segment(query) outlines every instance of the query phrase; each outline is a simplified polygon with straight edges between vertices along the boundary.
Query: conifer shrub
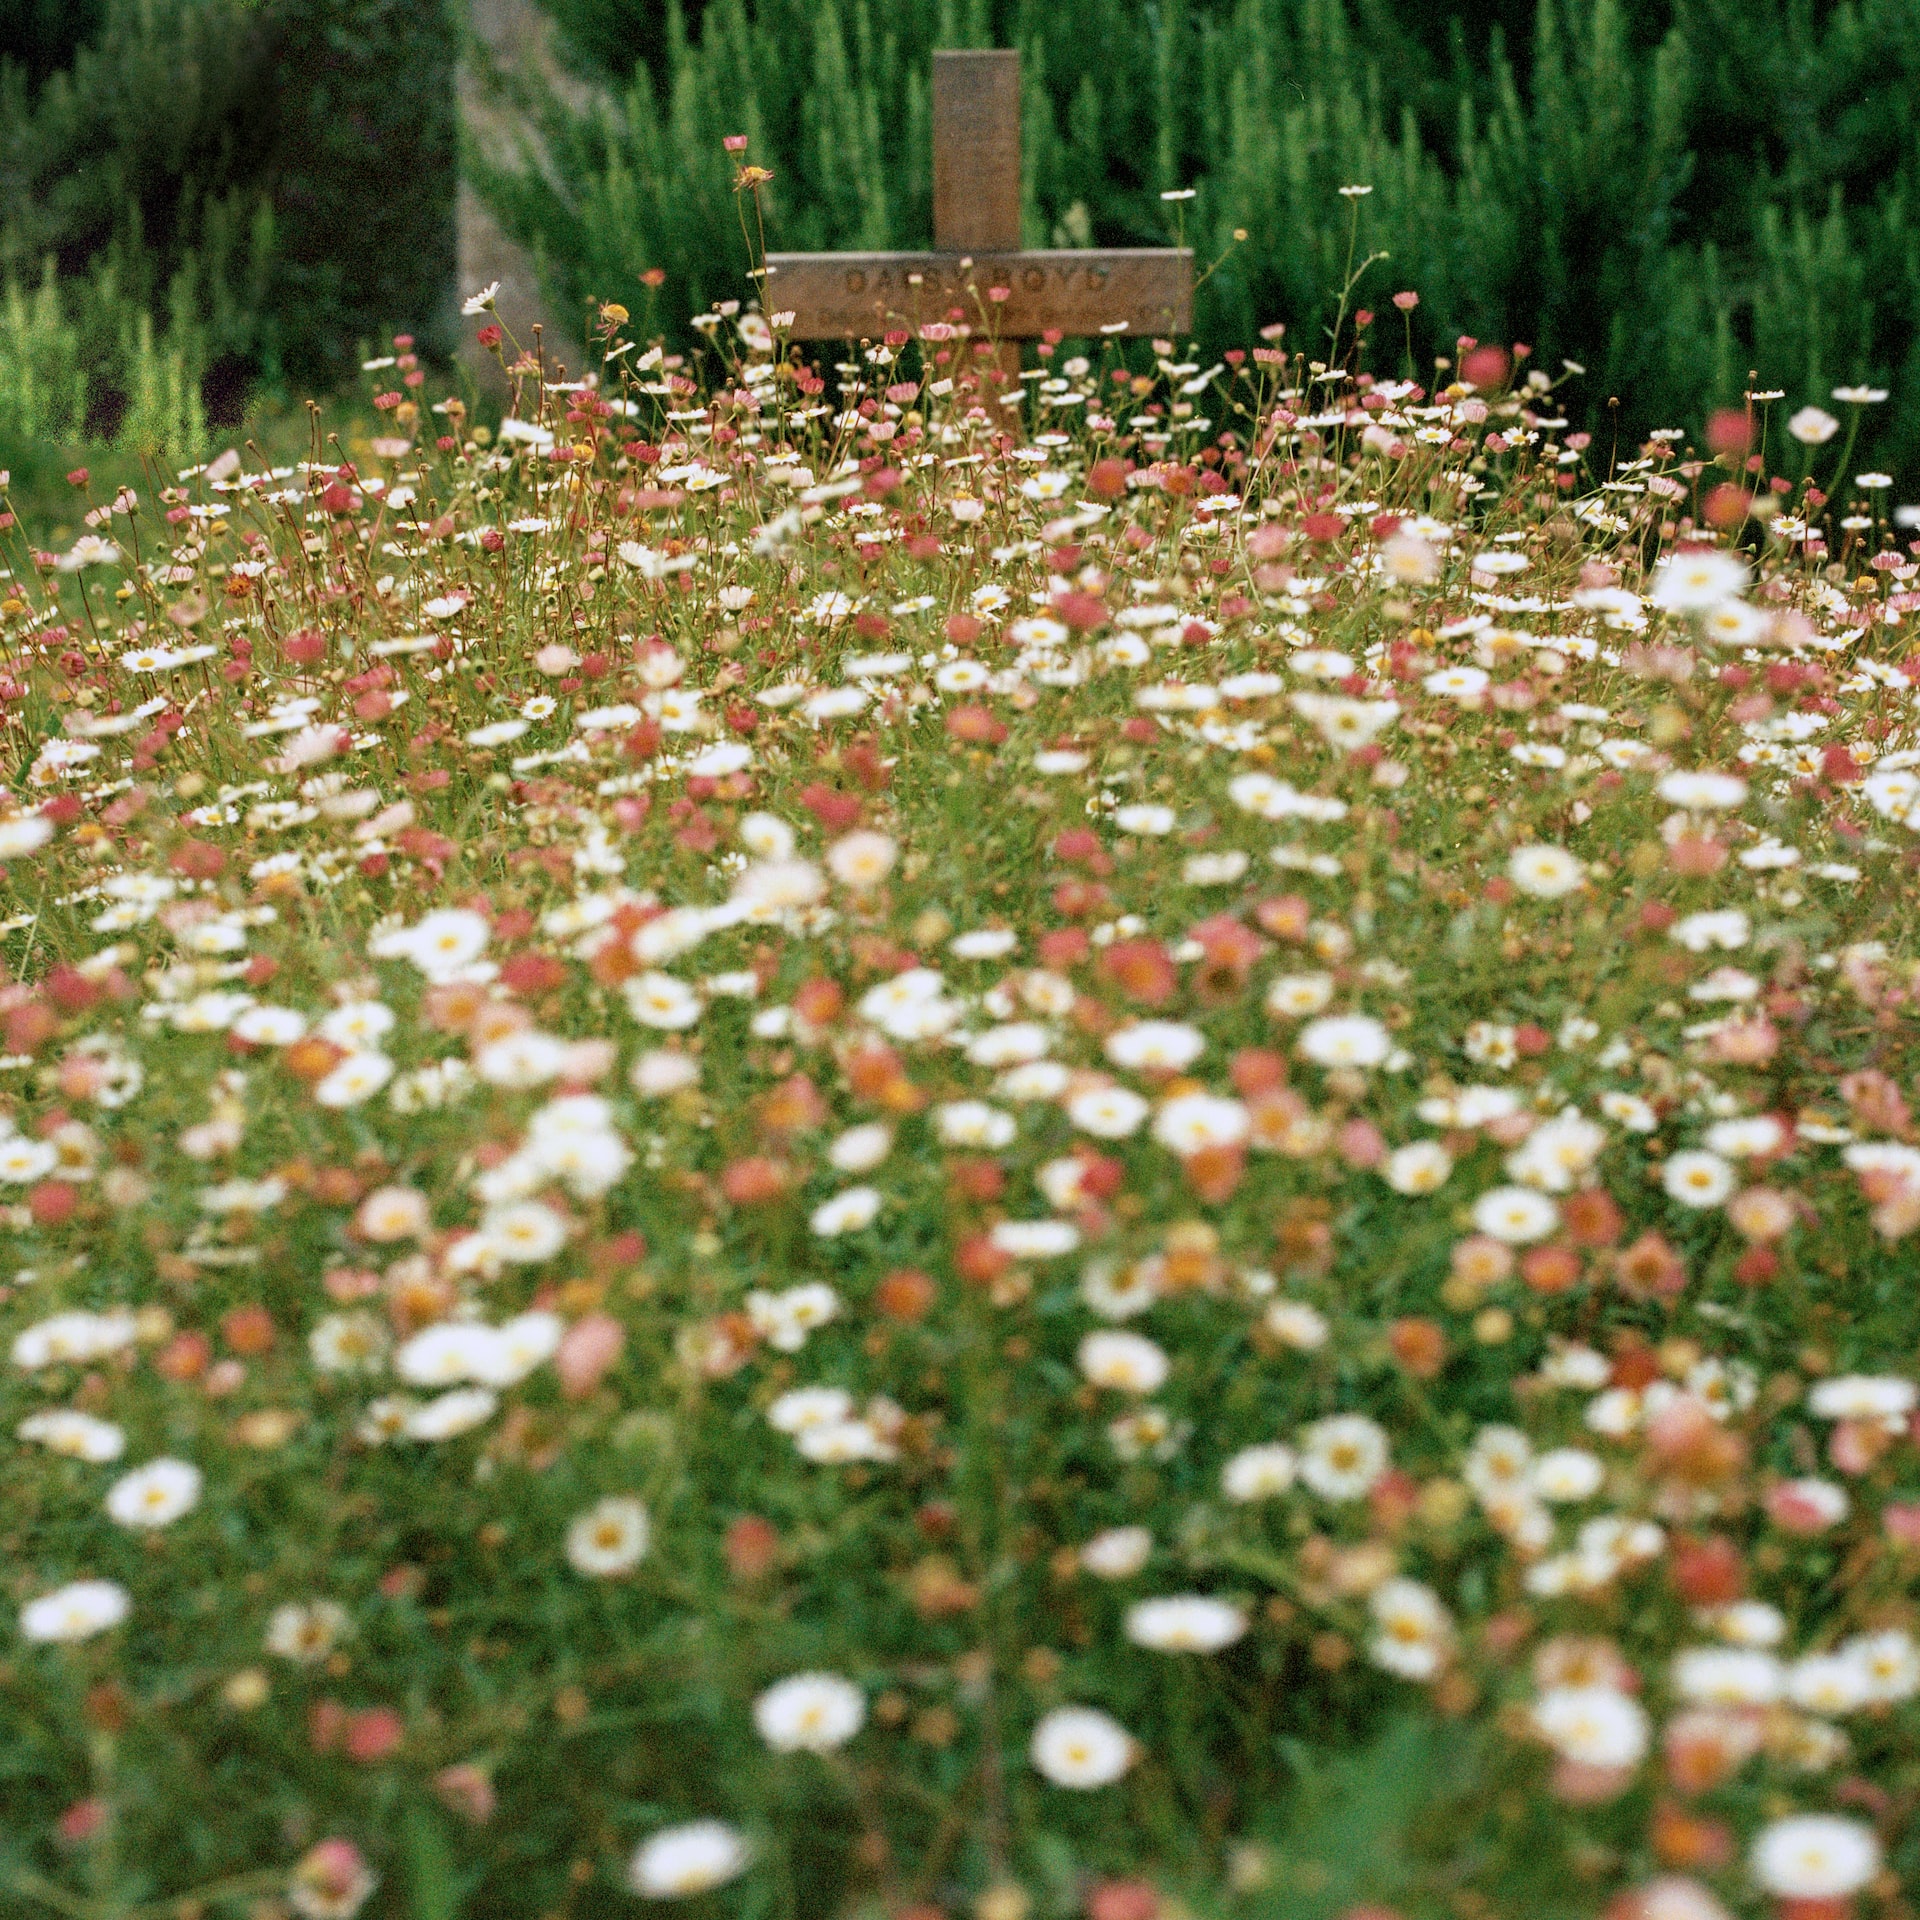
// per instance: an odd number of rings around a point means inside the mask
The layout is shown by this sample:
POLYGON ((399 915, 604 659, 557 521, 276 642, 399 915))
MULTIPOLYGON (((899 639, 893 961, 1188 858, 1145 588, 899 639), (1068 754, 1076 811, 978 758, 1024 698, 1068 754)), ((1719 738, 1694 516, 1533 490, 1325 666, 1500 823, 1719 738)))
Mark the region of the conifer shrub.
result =
MULTIPOLYGON (((711 0, 693 17, 637 0, 551 0, 551 10, 609 97, 586 113, 539 100, 550 164, 487 177, 487 190, 541 250, 560 298, 648 299, 674 324, 741 289, 749 260, 727 206, 726 135, 749 134, 753 159, 771 168, 769 244, 780 249, 925 245, 930 239, 928 56, 937 45, 1015 45, 1024 53, 1026 244, 1156 245, 1184 236, 1214 269, 1200 291, 1199 342, 1207 357, 1277 321, 1309 356, 1321 356, 1350 235, 1335 188, 1368 185, 1360 247, 1386 253, 1361 285, 1380 372, 1457 357, 1459 336, 1548 341, 1587 372, 1571 400, 1586 427, 1612 434, 1610 399, 1622 401, 1621 445, 1659 424, 1694 426, 1751 386, 1825 404, 1834 385, 1912 386, 1920 365, 1920 253, 1913 240, 1920 170, 1907 107, 1920 80, 1920 39, 1909 0, 1811 9, 1776 0, 1629 7, 1620 0, 1551 0, 1488 11, 1364 0, 1214 0, 1149 8, 1127 0, 1036 6, 1000 0, 711 0), (1387 301, 1409 287, 1423 296, 1409 329, 1387 301)), ((1862 457, 1920 487, 1920 425, 1886 416, 1862 457)))

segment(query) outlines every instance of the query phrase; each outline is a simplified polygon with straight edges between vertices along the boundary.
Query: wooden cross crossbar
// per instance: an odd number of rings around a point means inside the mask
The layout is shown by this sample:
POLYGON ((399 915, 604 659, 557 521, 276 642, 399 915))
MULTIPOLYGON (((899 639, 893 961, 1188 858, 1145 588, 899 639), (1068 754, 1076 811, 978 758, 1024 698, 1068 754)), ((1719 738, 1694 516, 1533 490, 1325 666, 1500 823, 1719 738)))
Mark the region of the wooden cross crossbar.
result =
POLYGON ((1017 51, 942 51, 932 55, 934 251, 768 255, 764 299, 769 312, 790 313, 789 336, 805 340, 877 337, 885 331, 947 320, 957 307, 974 332, 1014 340, 1045 334, 1090 335, 1109 329, 1168 336, 1191 326, 1192 256, 1190 249, 1025 250, 1020 247, 1021 137, 1020 59, 1017 51))

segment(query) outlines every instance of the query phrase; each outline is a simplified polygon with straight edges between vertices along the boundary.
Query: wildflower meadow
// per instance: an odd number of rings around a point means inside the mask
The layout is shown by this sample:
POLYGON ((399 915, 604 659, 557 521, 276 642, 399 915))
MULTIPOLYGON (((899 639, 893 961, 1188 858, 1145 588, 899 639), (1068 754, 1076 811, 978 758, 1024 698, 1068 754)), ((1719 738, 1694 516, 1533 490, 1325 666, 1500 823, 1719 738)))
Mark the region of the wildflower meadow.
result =
POLYGON ((80 1920, 578 1920, 651 1908, 752 1920, 1314 1920, 1359 1909, 1409 1920, 1899 1920, 1920 1874, 1920 1137, 1916 561, 1884 478, 1847 464, 1880 390, 1751 395, 1706 430, 1614 446, 1568 426, 1568 373, 1471 341, 1430 387, 1343 313, 1324 363, 1257 339, 1204 365, 1170 342, 1047 342, 1016 380, 990 341, 991 304, 823 354, 726 302, 682 357, 600 309, 591 379, 554 381, 479 297, 467 319, 508 363, 516 399, 489 431, 397 341, 367 367, 373 430, 276 465, 251 446, 115 488, 69 475, 86 529, 54 550, 0 514, 6 812, 0 818, 0 1912, 80 1920))

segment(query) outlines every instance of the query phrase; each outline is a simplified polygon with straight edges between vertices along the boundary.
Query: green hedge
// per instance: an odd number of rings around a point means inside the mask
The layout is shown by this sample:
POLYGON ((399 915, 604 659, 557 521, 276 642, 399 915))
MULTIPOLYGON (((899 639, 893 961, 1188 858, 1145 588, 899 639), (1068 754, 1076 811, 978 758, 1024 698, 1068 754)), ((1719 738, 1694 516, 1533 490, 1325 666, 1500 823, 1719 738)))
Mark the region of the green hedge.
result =
MULTIPOLYGON (((1016 44, 1025 53, 1027 241, 1153 244, 1173 232, 1163 190, 1196 189, 1180 213, 1204 260, 1229 255, 1203 289, 1197 322, 1204 350, 1235 343, 1275 319, 1310 346, 1328 321, 1348 242, 1344 184, 1365 184, 1360 245, 1390 251, 1360 291, 1378 309, 1376 364, 1399 364, 1406 348, 1390 293, 1418 289, 1415 348, 1423 363, 1461 334, 1533 343, 1588 368, 1576 402, 1603 419, 1609 394, 1623 397, 1627 428, 1696 423, 1709 405, 1738 399, 1750 368, 1799 402, 1861 380, 1920 397, 1920 142, 1910 104, 1920 90, 1920 0, 1813 6, 1805 0, 1542 1, 1531 22, 1514 8, 1476 10, 1474 31, 1416 0, 708 0, 696 32, 651 0, 548 0, 567 38, 614 93, 610 110, 582 115, 539 102, 554 166, 485 182, 511 222, 541 248, 559 297, 634 300, 642 269, 664 268, 666 316, 675 321, 746 286, 722 137, 742 131, 777 177, 768 197, 775 246, 924 244, 929 230, 928 57, 935 45, 1016 44)), ((1920 407, 1880 408, 1861 450, 1920 485, 1920 407)))
POLYGON ((76 409, 69 362, 80 369, 79 426, 190 445, 195 405, 230 406, 249 379, 312 387, 339 377, 359 347, 398 326, 447 341, 454 270, 456 28, 445 0, 107 0, 65 5, 36 0, 0 39, 0 361, 0 438, 28 439, 66 432, 76 409), (162 424, 142 415, 145 398, 175 389, 185 397, 162 424), (22 368, 54 368, 52 385, 22 368))
POLYGON ((339 370, 361 342, 403 326, 440 349, 451 345, 458 148, 454 74, 458 43, 452 0, 280 0, 275 12, 276 80, 283 129, 272 193, 283 241, 272 299, 283 362, 304 376, 339 370))

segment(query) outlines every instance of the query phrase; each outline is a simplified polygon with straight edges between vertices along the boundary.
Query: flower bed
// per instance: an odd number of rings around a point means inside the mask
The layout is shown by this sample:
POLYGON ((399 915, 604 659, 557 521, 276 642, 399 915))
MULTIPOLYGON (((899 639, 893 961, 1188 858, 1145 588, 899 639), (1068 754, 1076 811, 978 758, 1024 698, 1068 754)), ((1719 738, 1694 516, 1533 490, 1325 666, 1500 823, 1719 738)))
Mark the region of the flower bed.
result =
POLYGON ((1868 510, 1821 538, 1816 491, 1740 492, 1751 423, 1719 421, 1715 461, 1657 440, 1603 481, 1556 428, 1550 384, 1482 351, 1448 390, 1318 377, 1274 351, 1147 374, 1050 354, 1021 403, 976 387, 965 337, 899 338, 819 375, 775 354, 758 320, 714 317, 706 384, 657 352, 616 355, 601 389, 526 390, 497 439, 379 365, 387 439, 268 473, 228 456, 152 497, 100 501, 88 536, 0 581, 14 810, 0 820, 6 886, 4 1538, 17 1630, 0 1666, 10 1913, 558 1916, 668 1898, 738 1915, 1309 1914, 1364 1900, 1435 1915, 1892 1911, 1916 1864, 1915 1062, 1909 555, 1868 510))

